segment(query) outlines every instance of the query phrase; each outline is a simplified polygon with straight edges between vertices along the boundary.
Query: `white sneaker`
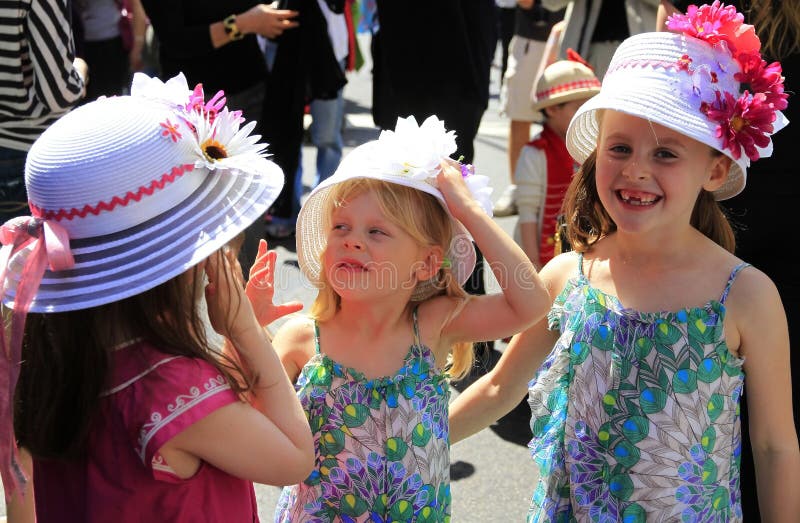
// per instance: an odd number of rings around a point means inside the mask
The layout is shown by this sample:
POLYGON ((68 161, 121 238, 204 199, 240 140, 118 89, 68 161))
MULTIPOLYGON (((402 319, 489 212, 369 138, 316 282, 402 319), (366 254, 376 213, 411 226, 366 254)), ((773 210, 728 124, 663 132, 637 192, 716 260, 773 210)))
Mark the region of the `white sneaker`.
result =
POLYGON ((517 186, 513 184, 508 186, 494 205, 493 211, 494 217, 504 217, 516 215, 518 212, 516 204, 516 192, 517 186))

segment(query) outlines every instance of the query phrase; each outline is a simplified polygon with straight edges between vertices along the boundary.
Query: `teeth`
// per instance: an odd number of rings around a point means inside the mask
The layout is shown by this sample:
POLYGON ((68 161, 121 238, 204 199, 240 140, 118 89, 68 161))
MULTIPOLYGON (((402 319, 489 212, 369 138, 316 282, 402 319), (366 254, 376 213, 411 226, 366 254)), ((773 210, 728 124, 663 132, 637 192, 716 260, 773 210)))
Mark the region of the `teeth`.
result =
POLYGON ((653 195, 639 196, 635 196, 631 193, 627 191, 619 190, 620 196, 626 203, 633 205, 638 205, 642 206, 651 204, 657 200, 657 196, 653 195))

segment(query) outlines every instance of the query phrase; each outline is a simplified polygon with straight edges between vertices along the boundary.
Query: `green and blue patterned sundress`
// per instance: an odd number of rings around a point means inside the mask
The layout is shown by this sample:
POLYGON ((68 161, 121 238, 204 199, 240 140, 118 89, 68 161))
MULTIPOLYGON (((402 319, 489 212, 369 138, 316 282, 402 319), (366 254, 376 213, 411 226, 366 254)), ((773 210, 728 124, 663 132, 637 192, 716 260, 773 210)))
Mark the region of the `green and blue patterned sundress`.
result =
POLYGON ((300 484, 284 488, 276 509, 275 522, 449 522, 450 515, 448 402, 450 394, 446 374, 436 367, 433 353, 420 342, 416 307, 413 312, 414 343, 408 351, 403 366, 395 375, 369 380, 356 370, 342 366, 326 356, 320 349, 318 328, 315 323, 316 354, 303 368, 296 384, 297 393, 309 420, 316 444, 316 465, 309 477, 300 484))
POLYGON ((548 317, 549 329, 560 331, 560 339, 528 387, 533 438, 529 446, 540 473, 528 516, 528 522, 572 521, 613 522, 725 522, 742 520, 739 486, 740 434, 739 408, 744 378, 742 360, 731 354, 724 340, 723 325, 726 297, 737 274, 747 263, 734 268, 719 300, 711 300, 704 306, 671 312, 645 313, 625 308, 617 298, 594 288, 583 273, 583 259, 580 255, 578 272, 556 299, 548 317))

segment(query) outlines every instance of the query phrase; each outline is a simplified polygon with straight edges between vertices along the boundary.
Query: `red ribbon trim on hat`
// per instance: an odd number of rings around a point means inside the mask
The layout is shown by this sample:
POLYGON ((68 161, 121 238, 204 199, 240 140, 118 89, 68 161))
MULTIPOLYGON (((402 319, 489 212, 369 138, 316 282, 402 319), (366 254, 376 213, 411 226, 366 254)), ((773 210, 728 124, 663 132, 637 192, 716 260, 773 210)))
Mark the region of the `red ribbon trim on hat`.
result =
POLYGON ((19 464, 18 453, 13 425, 13 398, 19 374, 25 319, 31 303, 35 297, 47 266, 54 271, 69 269, 74 266, 74 258, 70 250, 68 233, 60 224, 29 217, 21 217, 10 220, 0 228, 0 241, 3 245, 0 251, 0 298, 5 295, 5 285, 9 262, 14 254, 31 245, 32 250, 24 260, 15 296, 15 304, 11 316, 10 343, 6 343, 5 328, 0 328, 0 342, 3 350, 0 359, 0 474, 7 492, 7 498, 20 486, 24 489, 27 479, 19 464))
POLYGON ((589 79, 585 80, 578 80, 558 85, 546 90, 536 93, 536 98, 539 99, 548 98, 556 94, 577 89, 597 87, 601 87, 601 82, 596 79, 589 79))
POLYGON ((165 173, 158 179, 153 181, 147 185, 139 187, 136 191, 129 191, 123 197, 115 196, 109 201, 101 201, 94 205, 87 204, 81 209, 74 208, 68 209, 48 210, 37 206, 29 201, 29 205, 33 216, 41 219, 61 221, 65 219, 70 220, 76 217, 84 218, 90 214, 97 215, 103 211, 112 211, 118 206, 126 206, 133 201, 139 202, 144 196, 149 196, 173 182, 187 172, 194 171, 194 164, 185 164, 173 168, 169 173, 165 173))

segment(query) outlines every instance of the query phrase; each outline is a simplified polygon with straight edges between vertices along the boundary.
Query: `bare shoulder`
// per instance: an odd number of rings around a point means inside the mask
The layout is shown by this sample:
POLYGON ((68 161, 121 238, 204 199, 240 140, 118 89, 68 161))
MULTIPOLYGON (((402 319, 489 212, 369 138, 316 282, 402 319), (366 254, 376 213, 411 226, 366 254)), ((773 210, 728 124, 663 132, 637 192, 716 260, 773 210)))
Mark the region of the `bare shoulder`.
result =
POLYGON ((470 298, 469 296, 462 299, 443 295, 430 298, 419 303, 417 310, 418 324, 423 338, 427 338, 432 334, 438 336, 441 332, 442 328, 445 324, 470 298))
POLYGON ((314 342, 315 344, 314 324, 312 319, 303 315, 297 315, 284 322, 276 332, 272 342, 274 347, 290 377, 294 378, 299 371, 313 355, 315 351, 314 342))
POLYGON ((786 316, 777 287, 765 273, 753 266, 748 266, 738 272, 725 301, 726 318, 725 323, 725 335, 730 349, 740 356, 752 356, 754 347, 758 347, 758 353, 766 353, 774 349, 777 350, 785 342, 788 350, 788 330, 786 316))
POLYGON ((305 345, 309 343, 313 345, 314 339, 314 323, 312 319, 304 315, 295 315, 284 322, 276 332, 272 343, 277 347, 278 345, 295 346, 305 345))
POLYGON ((747 266, 739 271, 730 289, 726 303, 728 310, 744 311, 748 314, 758 313, 758 309, 772 305, 780 304, 780 297, 777 287, 769 276, 754 266, 747 266))
POLYGON ((550 295, 553 299, 563 290, 570 278, 575 277, 578 273, 580 259, 580 255, 575 252, 566 252, 556 256, 547 263, 541 270, 539 274, 544 283, 550 295))

